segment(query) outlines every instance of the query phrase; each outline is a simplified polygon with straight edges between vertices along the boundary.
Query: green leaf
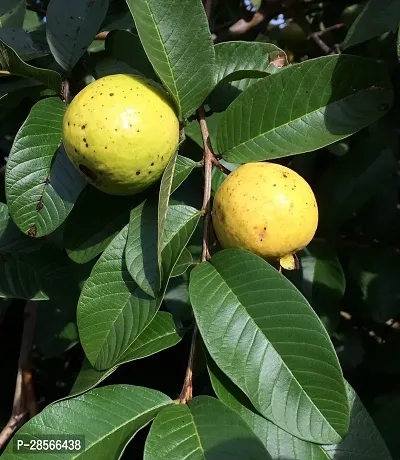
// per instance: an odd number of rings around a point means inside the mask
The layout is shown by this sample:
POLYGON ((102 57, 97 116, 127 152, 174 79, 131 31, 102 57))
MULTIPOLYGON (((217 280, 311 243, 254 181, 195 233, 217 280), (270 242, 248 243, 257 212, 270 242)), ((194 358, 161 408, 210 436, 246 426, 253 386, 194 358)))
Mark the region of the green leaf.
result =
POLYGON ((0 202, 0 297, 42 300, 46 300, 51 296, 62 297, 72 290, 69 282, 70 268, 63 254, 58 253, 52 245, 43 240, 34 240, 22 234, 15 225, 10 216, 6 205, 0 202))
POLYGON ((281 428, 299 438, 317 443, 335 443, 346 435, 349 421, 349 411, 344 382, 338 359, 328 335, 321 322, 306 300, 291 283, 263 259, 246 251, 238 250, 224 250, 219 252, 208 262, 202 263, 192 270, 189 290, 196 321, 208 352, 222 370, 248 397, 259 412, 281 428))
POLYGON ((191 252, 186 248, 185 248, 177 262, 172 272, 171 277, 176 277, 181 275, 186 272, 189 268, 189 267, 193 265, 194 261, 191 252))
POLYGON ((150 78, 155 79, 156 75, 152 66, 145 52, 142 44, 138 36, 125 30, 112 30, 107 36, 105 42, 105 48, 108 55, 113 57, 119 61, 138 71, 141 74, 150 78))
POLYGON ((106 194, 93 187, 87 187, 78 199, 74 208, 66 221, 66 226, 64 232, 64 242, 68 256, 76 263, 84 264, 93 259, 102 252, 119 232, 129 221, 129 213, 131 209, 139 204, 143 200, 143 196, 137 195, 122 197, 118 197, 106 194))
POLYGON ((176 151, 169 161, 165 170, 162 176, 160 185, 158 201, 158 217, 157 215, 158 229, 157 252, 158 265, 161 276, 161 271, 162 261, 161 254, 164 235, 164 230, 166 218, 167 216, 169 199, 172 192, 172 185, 174 178, 175 169, 177 158, 177 153, 176 151))
POLYGON ((212 88, 215 56, 204 8, 200 0, 173 0, 166 2, 162 0, 126 0, 134 19, 136 27, 146 53, 156 72, 175 102, 180 118, 185 119, 196 111, 212 88))
POLYGON ((116 370, 118 366, 111 367, 111 368, 103 371, 99 371, 93 368, 87 358, 84 358, 80 371, 71 389, 69 394, 66 398, 74 397, 86 392, 94 388, 104 380, 116 370))
POLYGON ((37 58, 45 55, 49 53, 49 50, 44 47, 40 47, 38 44, 33 41, 31 35, 22 29, 8 28, 0 28, 0 40, 6 44, 14 49, 14 50, 22 60, 27 60, 37 58))
POLYGON ((332 460, 340 459, 341 460, 392 460, 386 445, 372 419, 359 398, 351 386, 346 381, 346 390, 350 406, 351 416, 348 436, 340 443, 336 445, 323 445, 324 449, 332 460))
POLYGON ((374 460, 378 459, 392 460, 383 440, 368 413, 350 385, 346 381, 346 390, 351 412, 349 430, 348 434, 343 441, 335 445, 318 445, 301 440, 284 431, 258 414, 244 394, 221 372, 212 360, 207 360, 210 375, 213 388, 219 399, 231 408, 237 411, 263 443, 274 460, 325 460, 329 459, 336 460, 374 460))
MULTIPOLYGON (((216 139, 218 127, 221 120, 222 113, 215 113, 207 118, 207 125, 209 132, 210 141, 213 148, 215 154, 219 155, 216 139)), ((185 130, 185 134, 193 140, 203 149, 203 142, 200 127, 198 121, 194 120, 186 125, 185 130)))
POLYGON ((211 358, 207 355, 207 366, 213 388, 219 400, 238 413, 241 417, 249 426, 257 437, 261 440, 267 450, 270 454, 273 460, 329 460, 328 455, 320 445, 299 439, 293 436, 259 415, 243 392, 226 377, 211 358))
POLYGON ((393 92, 386 68, 378 62, 358 56, 336 55, 312 59, 286 68, 255 83, 245 90, 228 108, 223 114, 219 125, 217 137, 218 151, 228 162, 240 163, 277 158, 315 150, 355 133, 384 115, 392 106, 393 92))
MULTIPOLYGON (((68 458, 84 459, 108 460, 112 458, 119 459, 127 444, 137 432, 149 423, 161 409, 172 403, 169 397, 157 391, 141 387, 126 385, 113 385, 106 387, 95 389, 75 398, 58 402, 47 407, 39 414, 30 420, 18 431, 18 435, 30 435, 37 438, 45 434, 64 435, 78 434, 85 436, 85 448, 81 453, 68 454, 68 458)), ((6 460, 12 460, 20 458, 19 454, 15 453, 13 442, 10 442, 2 456, 6 460)), ((55 460, 60 458, 60 454, 56 452, 46 454, 46 459, 55 460)), ((23 455, 26 460, 37 459, 37 453, 27 453, 23 455)))
POLYGON ((168 286, 164 299, 164 304, 167 310, 172 313, 176 322, 182 327, 182 324, 193 320, 193 314, 189 296, 189 277, 187 272, 180 276, 171 279, 168 286))
POLYGON ((260 441, 236 412, 215 399, 207 396, 199 396, 190 401, 188 405, 173 405, 162 410, 155 418, 146 441, 144 456, 144 460, 184 460, 190 458, 191 460, 220 459, 241 460, 245 459, 258 460, 272 460, 260 441))
POLYGON ((144 292, 150 296, 155 298, 160 288, 160 277, 158 261, 158 253, 157 249, 158 233, 157 219, 158 215, 158 206, 150 199, 147 200, 131 211, 125 255, 128 270, 133 279, 144 292))
POLYGON ((32 78, 42 83, 57 93, 60 93, 61 89, 61 77, 57 72, 47 69, 41 69, 28 64, 23 61, 12 48, 7 45, 0 39, 0 75, 17 75, 32 78))
POLYGON ((63 0, 51 0, 48 6, 46 15, 47 19, 46 24, 46 30, 47 40, 51 51, 56 61, 65 71, 71 71, 92 41, 99 29, 106 15, 109 4, 109 0, 93 0, 89 1, 73 0, 66 2, 63 0))
POLYGON ((274 44, 258 42, 236 41, 230 41, 215 45, 215 74, 214 86, 223 81, 227 81, 226 82, 248 78, 262 78, 271 73, 275 72, 277 68, 282 67, 287 64, 286 54, 274 44))
POLYGON ((89 360, 94 367, 99 370, 106 369, 116 364, 121 357, 137 338, 142 331, 149 325, 160 306, 171 273, 180 255, 190 238, 198 222, 200 214, 196 209, 179 205, 170 207, 165 225, 165 236, 162 249, 162 271, 164 275, 160 294, 155 299, 148 295, 133 281, 126 266, 125 249, 128 232, 128 226, 124 227, 118 235, 111 242, 95 265, 90 276, 84 285, 78 306, 78 327, 82 345, 89 360))
POLYGON ((170 192, 171 195, 187 178, 193 170, 194 168, 198 166, 198 163, 189 158, 179 155, 177 155, 173 176, 170 192))
POLYGON ((181 341, 182 335, 177 331, 173 317, 169 312, 158 311, 150 323, 128 349, 124 353, 119 360, 119 364, 147 357, 175 345, 181 341))
POLYGON ((389 180, 395 169, 395 161, 392 151, 388 149, 384 149, 370 138, 366 136, 358 147, 354 149, 347 155, 341 158, 323 174, 319 176, 315 188, 320 214, 319 226, 326 232, 332 233, 356 214, 381 187, 383 182, 389 180))
POLYGON ((28 117, 16 135, 10 154, 6 169, 6 192, 9 209, 14 221, 23 232, 31 236, 41 237, 52 232, 62 224, 72 209, 75 201, 86 184, 85 181, 70 162, 63 148, 58 148, 61 142, 62 130, 62 122, 65 110, 65 106, 59 98, 48 98, 38 102, 32 109, 28 117))
POLYGON ((299 259, 300 270, 285 275, 295 284, 310 303, 318 315, 331 336, 338 326, 340 316, 340 301, 344 294, 346 286, 346 279, 342 267, 334 249, 326 244, 315 243, 311 242, 304 250, 300 251, 297 255, 299 259))
POLYGON ((0 7, 0 27, 5 28, 19 28, 23 25, 26 8, 25 7, 25 0, 2 0, 0 7))
POLYGON ((353 46, 381 35, 388 31, 395 31, 400 22, 400 6, 396 0, 369 0, 360 14, 356 18, 347 34, 342 46, 343 49, 353 46))
POLYGON ((348 255, 350 260, 349 267, 349 274, 361 290, 361 303, 358 314, 365 318, 372 318, 375 322, 383 323, 397 316, 400 311, 400 287, 399 283, 400 269, 400 255, 394 250, 390 248, 374 247, 370 248, 352 248, 348 250, 348 255))

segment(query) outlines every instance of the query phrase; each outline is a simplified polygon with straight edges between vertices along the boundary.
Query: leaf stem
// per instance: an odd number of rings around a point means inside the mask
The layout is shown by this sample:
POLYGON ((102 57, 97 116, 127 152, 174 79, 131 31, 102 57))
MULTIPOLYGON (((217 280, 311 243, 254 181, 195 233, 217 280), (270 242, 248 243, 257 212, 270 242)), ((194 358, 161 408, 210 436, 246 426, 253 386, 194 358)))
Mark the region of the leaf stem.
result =
POLYGON ((31 358, 31 354, 34 338, 37 313, 37 307, 36 303, 32 301, 28 301, 25 306, 24 315, 25 316, 20 351, 12 412, 8 422, 0 433, 0 449, 4 447, 7 442, 24 422, 27 416, 32 417, 37 414, 38 410, 32 383, 31 358))
MULTIPOLYGON (((204 213, 202 246, 201 263, 210 259, 209 246, 209 242, 211 222, 211 190, 212 168, 213 164, 219 163, 214 154, 211 145, 204 107, 202 105, 197 112, 199 122, 201 131, 204 149, 203 151, 204 173, 204 186, 202 210, 204 213)), ((193 370, 195 353, 198 334, 198 329, 195 323, 192 335, 189 357, 183 387, 179 397, 179 403, 185 404, 192 399, 193 393, 193 370)))

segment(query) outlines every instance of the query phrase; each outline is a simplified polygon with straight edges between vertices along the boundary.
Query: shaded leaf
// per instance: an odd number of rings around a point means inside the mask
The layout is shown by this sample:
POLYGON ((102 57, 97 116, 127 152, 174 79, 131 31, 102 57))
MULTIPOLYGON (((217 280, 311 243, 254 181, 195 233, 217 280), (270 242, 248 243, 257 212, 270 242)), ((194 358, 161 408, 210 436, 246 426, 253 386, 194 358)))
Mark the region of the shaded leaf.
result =
POLYGON ((41 69, 25 63, 17 54, 14 50, 3 42, 0 36, 0 75, 17 75, 32 78, 42 83, 57 93, 60 93, 61 89, 61 76, 55 71, 47 69, 41 69))
POLYGON ((174 405, 164 409, 156 416, 146 440, 144 458, 146 460, 154 460, 171 459, 182 460, 190 458, 194 460, 209 459, 222 459, 241 460, 245 458, 251 460, 267 460, 271 458, 259 440, 237 413, 216 399, 206 396, 199 396, 190 401, 188 405, 174 405))
POLYGON ((155 79, 156 75, 152 66, 145 52, 142 44, 139 38, 136 34, 123 30, 112 30, 107 36, 105 43, 105 48, 108 55, 127 65, 141 74, 149 78, 155 79))
POLYGON ((0 28, 0 40, 13 49, 18 55, 22 60, 27 60, 37 58, 45 55, 49 53, 49 50, 47 50, 43 47, 38 46, 38 44, 33 41, 31 35, 22 29, 8 28, 0 28))
POLYGON ((46 14, 47 20, 46 32, 48 44, 53 55, 58 64, 66 71, 70 71, 75 65, 84 53, 98 31, 106 15, 109 4, 109 0, 90 0, 92 1, 72 0, 66 2, 63 0, 51 0, 48 6, 46 14))
POLYGON ((187 272, 180 276, 170 280, 164 299, 164 304, 167 310, 172 313, 176 322, 181 326, 185 322, 191 321, 193 318, 193 313, 189 298, 189 277, 187 272))
POLYGON ((64 232, 64 242, 68 256, 75 262, 83 264, 93 259, 102 252, 119 232, 129 221, 129 213, 131 209, 139 204, 144 198, 140 195, 136 195, 124 197, 114 196, 101 192, 93 187, 87 187, 78 199, 74 208, 67 220, 64 232))
POLYGON ((86 183, 70 162, 63 148, 58 148, 61 142, 62 130, 62 122, 65 110, 65 106, 59 98, 48 98, 38 102, 32 109, 28 117, 16 135, 8 160, 6 170, 6 192, 9 209, 14 221, 23 232, 31 236, 41 237, 52 232, 61 225, 71 211, 75 201, 86 183))
POLYGON ((215 57, 213 45, 209 31, 208 23, 201 0, 173 0, 166 2, 162 0, 126 0, 134 19, 137 30, 146 53, 156 72, 175 102, 180 118, 185 119, 192 114, 201 104, 213 86, 213 69, 215 57))
MULTIPOLYGON (((76 432, 85 437, 85 448, 82 452, 72 454, 75 459, 82 459, 95 458, 99 460, 119 459, 127 444, 136 433, 150 422, 161 409, 172 403, 169 397, 157 391, 141 387, 126 385, 113 385, 92 390, 72 399, 64 400, 48 406, 40 413, 26 423, 19 431, 19 435, 30 435, 36 438, 45 435, 70 435, 76 432)), ((12 441, 1 456, 6 460, 13 460, 19 458, 19 454, 15 453, 12 441)), ((53 460, 60 458, 60 454, 55 452, 46 453, 46 458, 53 460)), ((24 453, 24 459, 37 459, 37 453, 24 453)))
POLYGON ((360 14, 356 18, 347 34, 342 46, 343 49, 353 46, 383 34, 388 31, 395 31, 400 22, 400 7, 397 1, 389 0, 369 0, 360 14))
POLYGON ((316 184, 315 190, 320 212, 320 228, 327 232, 333 232, 358 212, 362 207, 381 187, 383 182, 389 179, 395 168, 395 160, 392 152, 388 149, 384 149, 367 136, 357 148, 353 149, 351 153, 339 159, 337 163, 320 175, 316 184))
POLYGON ((190 238, 198 222, 200 214, 196 209, 185 206, 171 206, 166 219, 164 245, 162 249, 162 266, 163 278, 161 290, 156 299, 144 293, 142 289, 133 281, 126 266, 125 249, 128 231, 128 226, 124 227, 121 231, 112 241, 96 263, 89 278, 84 285, 78 306, 78 327, 82 345, 89 360, 96 369, 105 369, 114 365, 132 344, 143 330, 149 325, 160 306, 171 273, 180 255, 190 238))
POLYGON ((222 116, 219 126, 217 137, 218 151, 227 161, 238 163, 276 158, 315 150, 352 134, 383 116, 392 106, 393 92, 385 67, 378 62, 357 56, 343 55, 336 55, 312 59, 286 68, 255 83, 248 88, 233 102, 222 116))
POLYGON ((306 300, 289 281, 263 259, 246 251, 238 250, 223 250, 214 255, 210 262, 202 263, 192 270, 189 289, 191 301, 198 326, 207 350, 220 368, 249 398, 258 411, 265 417, 286 431, 302 439, 318 443, 335 443, 346 435, 349 421, 349 412, 343 377, 337 357, 328 335, 321 322, 306 300))
POLYGON ((185 157, 181 155, 177 155, 173 176, 170 193, 171 194, 183 183, 193 170, 194 168, 198 166, 198 163, 189 158, 185 157))
POLYGON ((25 5, 25 0, 2 0, 0 7, 0 27, 5 28, 17 28, 22 27, 26 10, 25 5))

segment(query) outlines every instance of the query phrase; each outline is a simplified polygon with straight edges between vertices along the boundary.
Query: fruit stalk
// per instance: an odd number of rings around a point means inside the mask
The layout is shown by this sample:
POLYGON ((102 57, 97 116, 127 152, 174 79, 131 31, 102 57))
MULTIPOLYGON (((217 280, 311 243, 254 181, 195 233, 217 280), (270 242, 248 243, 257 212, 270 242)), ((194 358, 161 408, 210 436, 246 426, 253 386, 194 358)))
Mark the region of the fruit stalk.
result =
MULTIPOLYGON (((203 152, 204 174, 204 185, 202 211, 204 212, 203 231, 202 247, 201 262, 204 262, 211 258, 209 251, 209 241, 211 221, 211 205, 210 207, 211 194, 212 165, 218 161, 215 157, 212 148, 209 135, 204 107, 202 106, 197 110, 198 120, 200 125, 204 149, 203 152)), ((179 403, 185 404, 192 399, 193 393, 193 369, 197 338, 198 334, 198 329, 195 323, 192 335, 191 344, 187 368, 183 387, 179 397, 179 403)))

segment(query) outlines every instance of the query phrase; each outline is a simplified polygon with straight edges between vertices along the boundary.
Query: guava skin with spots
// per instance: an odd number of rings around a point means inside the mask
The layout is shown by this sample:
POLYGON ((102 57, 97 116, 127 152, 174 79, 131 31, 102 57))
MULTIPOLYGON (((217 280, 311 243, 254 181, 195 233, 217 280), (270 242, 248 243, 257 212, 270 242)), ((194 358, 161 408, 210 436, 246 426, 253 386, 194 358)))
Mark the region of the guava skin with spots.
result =
POLYGON ((276 259, 295 253, 306 246, 314 236, 318 223, 318 208, 314 194, 308 183, 294 171, 286 167, 276 164, 264 162, 244 164, 232 172, 224 181, 218 189, 214 198, 212 218, 215 232, 222 247, 246 249, 268 260, 276 259))
POLYGON ((158 84, 147 78, 135 75, 118 74, 104 77, 86 86, 73 100, 66 111, 63 122, 63 143, 68 156, 78 171, 93 185, 105 193, 116 195, 128 195, 141 192, 159 180, 169 160, 178 148, 179 138, 179 122, 172 102, 165 91, 158 84))

